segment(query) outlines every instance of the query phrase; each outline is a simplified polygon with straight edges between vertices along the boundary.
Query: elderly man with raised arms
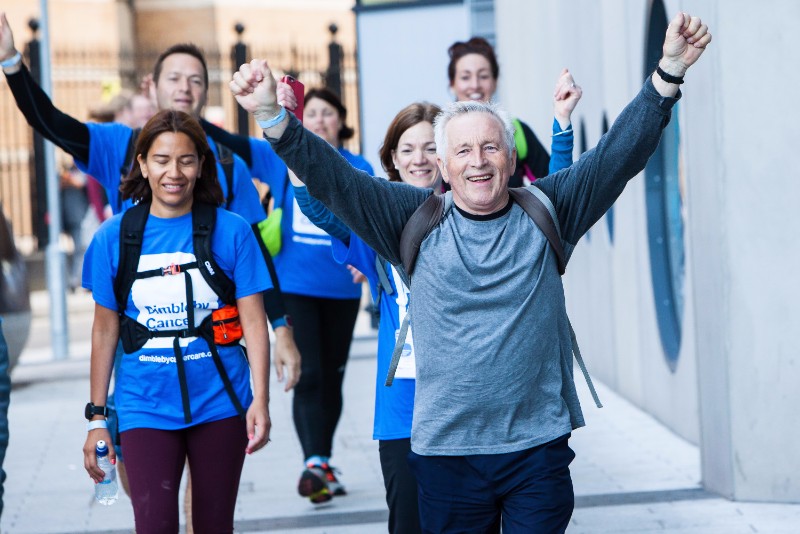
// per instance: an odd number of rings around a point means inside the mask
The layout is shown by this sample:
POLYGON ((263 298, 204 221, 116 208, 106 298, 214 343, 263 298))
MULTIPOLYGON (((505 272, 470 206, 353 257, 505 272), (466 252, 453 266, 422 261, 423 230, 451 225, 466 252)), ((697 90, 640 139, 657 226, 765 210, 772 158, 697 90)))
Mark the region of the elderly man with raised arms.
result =
MULTIPOLYGON (((504 533, 565 531, 575 502, 569 468, 574 455, 567 443, 572 430, 585 425, 573 380, 572 343, 555 252, 542 232, 508 193, 508 180, 514 169, 513 126, 504 112, 492 104, 461 102, 449 104, 435 122, 438 159, 444 180, 451 184, 453 205, 422 243, 411 282, 411 309, 417 364, 417 385, 409 462, 419 484, 421 523, 425 532, 496 532, 501 524, 504 533)), ((570 167, 534 182, 554 208, 564 250, 569 251, 618 198, 627 183, 643 169, 670 118, 685 72, 700 56, 712 37, 700 19, 680 12, 668 26, 659 67, 597 145, 570 167)), ((274 149, 316 197, 375 250, 394 264, 400 264, 400 235, 409 218, 433 192, 371 177, 354 169, 326 143, 308 131, 279 105, 276 83, 265 60, 254 60, 236 72, 230 88, 241 105, 255 116, 274 149)))

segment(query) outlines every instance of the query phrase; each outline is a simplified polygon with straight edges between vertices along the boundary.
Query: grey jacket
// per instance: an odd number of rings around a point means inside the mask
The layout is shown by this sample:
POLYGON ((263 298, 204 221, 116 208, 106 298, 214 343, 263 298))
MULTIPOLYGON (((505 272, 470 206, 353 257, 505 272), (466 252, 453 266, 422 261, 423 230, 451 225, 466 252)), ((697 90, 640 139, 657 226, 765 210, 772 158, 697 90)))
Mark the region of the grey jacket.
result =
MULTIPOLYGON (((573 380, 571 346, 563 289, 554 254, 542 233, 516 204, 491 217, 475 218, 453 208, 421 247, 411 287, 411 310, 417 362, 417 381, 411 449, 422 455, 498 454, 528 449, 557 438, 584 424, 573 380)), ((623 190, 628 180, 639 173, 656 147, 677 98, 661 98, 648 78, 638 96, 626 107, 600 142, 570 167, 535 182, 555 206, 567 251, 606 212, 623 190)), ((374 249, 395 264, 399 263, 399 238, 406 221, 432 191, 374 178, 351 167, 336 151, 293 119, 280 141, 271 140, 275 151, 306 184, 309 191, 374 249)))

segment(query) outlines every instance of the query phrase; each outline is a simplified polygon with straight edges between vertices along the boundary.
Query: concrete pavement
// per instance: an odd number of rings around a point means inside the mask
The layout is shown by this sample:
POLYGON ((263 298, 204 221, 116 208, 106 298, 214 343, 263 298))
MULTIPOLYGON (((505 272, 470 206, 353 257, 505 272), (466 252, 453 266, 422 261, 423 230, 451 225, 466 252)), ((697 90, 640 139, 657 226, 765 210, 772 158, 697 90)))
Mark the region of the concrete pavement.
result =
MULTIPOLYGON (((606 408, 596 410, 581 379, 577 377, 588 426, 573 433, 571 444, 577 455, 572 467, 577 504, 568 532, 577 533, 788 533, 800 532, 800 505, 731 502, 704 491, 700 485, 699 450, 600 384, 597 389, 606 408)), ((88 396, 89 334, 93 305, 87 293, 69 296, 71 349, 68 361, 50 361, 46 294, 37 291, 33 296, 34 318, 29 343, 12 375, 13 388, 9 415, 11 439, 6 458, 5 508, 0 523, 2 533, 133 532, 133 514, 126 496, 110 508, 98 505, 93 501, 93 486, 82 467, 82 447, 86 433, 82 410, 88 396)), ((291 394, 284 394, 280 385, 273 381, 270 408, 273 422, 272 443, 246 460, 239 493, 236 514, 236 532, 285 532, 291 534, 349 533, 358 534, 386 532, 386 507, 376 443, 371 440, 375 371, 375 337, 365 313, 359 319, 345 382, 345 408, 336 436, 334 461, 350 494, 316 507, 296 494, 296 483, 303 466, 300 449, 291 421, 291 394)))

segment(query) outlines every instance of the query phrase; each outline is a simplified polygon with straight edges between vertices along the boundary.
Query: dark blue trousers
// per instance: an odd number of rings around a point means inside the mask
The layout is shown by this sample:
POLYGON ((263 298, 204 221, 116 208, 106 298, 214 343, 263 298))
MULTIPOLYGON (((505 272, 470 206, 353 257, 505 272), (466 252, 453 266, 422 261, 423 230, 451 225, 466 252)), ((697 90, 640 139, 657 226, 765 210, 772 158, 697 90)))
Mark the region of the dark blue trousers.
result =
POLYGON ((574 505, 574 496, 569 466, 575 455, 568 445, 569 434, 552 441, 526 450, 503 454, 459 456, 423 456, 409 452, 409 464, 418 482, 420 519, 423 533, 498 533, 501 523, 503 534, 534 533, 539 534, 564 533, 571 518, 574 505))

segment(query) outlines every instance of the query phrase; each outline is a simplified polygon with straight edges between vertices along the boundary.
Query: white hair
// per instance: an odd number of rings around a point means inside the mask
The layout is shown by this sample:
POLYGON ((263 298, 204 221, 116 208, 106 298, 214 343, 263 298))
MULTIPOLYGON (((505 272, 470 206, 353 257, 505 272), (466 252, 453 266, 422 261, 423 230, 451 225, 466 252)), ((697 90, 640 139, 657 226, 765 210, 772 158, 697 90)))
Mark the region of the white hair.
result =
POLYGON ((452 118, 469 113, 481 112, 489 114, 499 121, 503 129, 505 146, 510 157, 515 146, 514 139, 515 128, 507 112, 498 105, 492 102, 462 101, 448 103, 436 117, 433 123, 437 155, 446 163, 447 145, 447 138, 445 134, 445 130, 448 123, 452 118))

